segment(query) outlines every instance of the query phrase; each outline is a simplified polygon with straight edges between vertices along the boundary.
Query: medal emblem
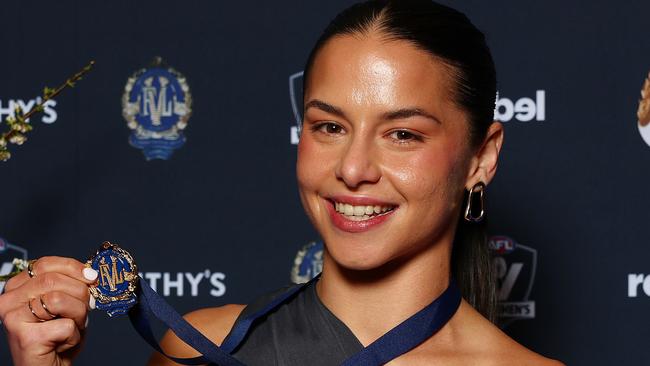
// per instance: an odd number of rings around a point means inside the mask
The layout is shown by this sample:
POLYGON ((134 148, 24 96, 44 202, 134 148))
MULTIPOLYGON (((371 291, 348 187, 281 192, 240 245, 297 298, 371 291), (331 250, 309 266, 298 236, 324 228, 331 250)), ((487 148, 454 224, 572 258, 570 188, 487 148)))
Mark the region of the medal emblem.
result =
POLYGON ((174 151, 184 145, 186 140, 183 131, 187 126, 192 110, 192 98, 187 80, 181 73, 170 67, 164 66, 162 59, 156 58, 151 66, 135 72, 127 81, 122 99, 122 114, 132 132, 129 141, 132 146, 142 150, 147 160, 157 159, 168 160, 174 151))
POLYGON ((86 262, 86 266, 92 268, 98 272, 98 277, 97 284, 90 287, 90 293, 96 300, 96 308, 106 311, 109 316, 120 315, 127 313, 130 308, 136 304, 136 292, 138 276, 137 267, 132 257, 128 252, 116 245, 109 242, 104 242, 94 255, 86 262))

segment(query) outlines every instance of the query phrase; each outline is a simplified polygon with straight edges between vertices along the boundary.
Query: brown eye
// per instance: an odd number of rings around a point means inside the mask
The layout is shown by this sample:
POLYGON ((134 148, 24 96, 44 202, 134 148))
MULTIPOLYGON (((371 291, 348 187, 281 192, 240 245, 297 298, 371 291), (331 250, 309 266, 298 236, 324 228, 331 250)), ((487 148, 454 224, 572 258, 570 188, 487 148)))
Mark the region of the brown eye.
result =
POLYGON ((391 135, 392 138, 396 140, 403 141, 413 140, 417 139, 417 136, 410 132, 403 130, 397 130, 399 131, 394 131, 391 135))
POLYGON ((328 122, 318 125, 318 129, 323 132, 330 134, 339 134, 343 132, 343 128, 339 125, 334 123, 328 122))

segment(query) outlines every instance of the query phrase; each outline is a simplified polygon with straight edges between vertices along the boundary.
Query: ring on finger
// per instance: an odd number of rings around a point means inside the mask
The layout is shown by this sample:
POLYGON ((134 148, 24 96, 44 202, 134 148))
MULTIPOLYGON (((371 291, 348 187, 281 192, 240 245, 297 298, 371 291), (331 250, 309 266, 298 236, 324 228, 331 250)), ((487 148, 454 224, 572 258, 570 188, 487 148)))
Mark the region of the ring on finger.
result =
POLYGON ((42 296, 39 296, 39 299, 41 304, 43 308, 49 316, 53 319, 57 318, 59 316, 50 312, 47 307, 42 298, 42 296))
POLYGON ((28 302, 28 306, 30 311, 33 315, 35 317, 41 322, 45 322, 46 320, 47 319, 43 319, 38 316, 33 309, 32 304, 31 304, 34 299, 35 301, 35 298, 31 298, 28 302))
POLYGON ((36 275, 35 274, 33 271, 33 267, 34 265, 37 260, 35 258, 34 260, 30 260, 28 263, 27 272, 30 278, 32 278, 36 275))

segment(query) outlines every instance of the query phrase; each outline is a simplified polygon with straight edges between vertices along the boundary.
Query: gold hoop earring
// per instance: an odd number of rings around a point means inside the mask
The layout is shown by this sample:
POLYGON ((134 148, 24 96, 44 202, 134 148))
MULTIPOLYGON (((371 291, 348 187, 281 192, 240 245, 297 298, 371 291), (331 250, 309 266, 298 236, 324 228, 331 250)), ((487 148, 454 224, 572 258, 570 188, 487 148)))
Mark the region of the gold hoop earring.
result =
POLYGON ((483 182, 479 182, 471 188, 469 192, 465 209, 464 218, 467 222, 477 223, 482 221, 484 217, 485 212, 484 207, 484 191, 486 186, 483 182), (480 209, 478 216, 473 215, 477 208, 473 206, 476 203, 480 205, 479 209, 480 209), (478 194, 478 197, 475 196, 478 194))

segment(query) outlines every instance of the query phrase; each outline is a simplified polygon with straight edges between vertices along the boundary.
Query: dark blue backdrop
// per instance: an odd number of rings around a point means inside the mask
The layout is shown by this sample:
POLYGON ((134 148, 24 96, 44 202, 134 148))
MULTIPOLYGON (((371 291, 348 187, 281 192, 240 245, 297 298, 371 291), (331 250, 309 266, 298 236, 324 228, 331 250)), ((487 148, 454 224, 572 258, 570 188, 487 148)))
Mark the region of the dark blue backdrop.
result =
MULTIPOLYGON (((28 143, 16 149, 10 162, 0 164, 0 234, 12 247, 0 245, 0 264, 21 253, 17 248, 26 249, 30 257, 56 254, 85 259, 104 239, 117 242, 133 251, 141 268, 180 312, 228 303, 243 303, 288 281, 296 250, 317 237, 302 211, 296 189, 294 169, 296 150, 289 137, 295 122, 289 95, 289 76, 302 70, 308 51, 327 21, 352 1, 300 1, 218 2, 126 1, 97 2, 69 1, 4 1, 0 26, 0 112, 4 120, 10 103, 35 98, 44 85, 52 86, 95 58, 96 69, 73 89, 60 96, 45 122, 36 117, 28 143), (185 143, 169 160, 146 160, 141 151, 129 145, 130 131, 122 115, 121 99, 128 77, 147 64, 157 55, 185 76, 193 98, 185 143)), ((650 271, 648 239, 650 148, 640 136, 635 115, 642 83, 650 67, 650 4, 647 0, 571 2, 557 1, 444 1, 466 12, 487 35, 499 71, 500 117, 505 120, 506 139, 497 178, 487 191, 491 232, 519 242, 519 257, 501 253, 505 260, 504 275, 512 268, 524 268, 514 279, 520 289, 503 299, 510 303, 534 302, 535 318, 508 320, 507 333, 540 353, 577 365, 646 365, 650 360, 648 317, 650 284, 640 285, 650 271)), ((125 319, 108 320, 104 314, 92 313, 87 342, 78 364, 143 364, 151 352, 125 319)), ((4 336, 0 335, 0 364, 11 363, 4 336)))

